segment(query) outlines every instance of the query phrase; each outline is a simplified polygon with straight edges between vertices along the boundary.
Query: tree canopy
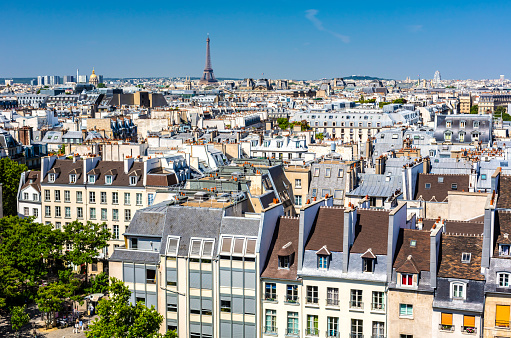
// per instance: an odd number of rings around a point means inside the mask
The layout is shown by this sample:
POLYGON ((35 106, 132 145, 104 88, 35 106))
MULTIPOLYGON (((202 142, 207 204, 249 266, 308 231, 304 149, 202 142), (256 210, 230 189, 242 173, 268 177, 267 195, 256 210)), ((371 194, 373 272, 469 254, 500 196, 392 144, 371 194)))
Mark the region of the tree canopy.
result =
POLYGON ((5 157, 0 160, 0 182, 2 186, 3 211, 4 215, 17 215, 17 196, 19 183, 21 175, 24 171, 28 170, 24 164, 20 164, 13 160, 12 161, 9 157, 5 157))
POLYGON ((479 110, 479 109, 478 105, 475 105, 471 106, 470 110, 470 114, 478 114, 479 110))
POLYGON ((278 118, 277 121, 278 124, 280 129, 285 130, 289 127, 289 122, 287 118, 278 118))

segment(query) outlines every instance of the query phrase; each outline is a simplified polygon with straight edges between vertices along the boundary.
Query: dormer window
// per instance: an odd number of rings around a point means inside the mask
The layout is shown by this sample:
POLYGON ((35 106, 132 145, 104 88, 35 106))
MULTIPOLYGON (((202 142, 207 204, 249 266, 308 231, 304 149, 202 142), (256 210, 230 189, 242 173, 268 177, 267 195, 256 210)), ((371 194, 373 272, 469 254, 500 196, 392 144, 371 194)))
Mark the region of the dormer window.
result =
POLYGON ((373 273, 374 272, 375 260, 370 258, 363 258, 363 272, 373 273))
POLYGON ((290 256, 280 256, 278 257, 279 269, 289 269, 290 265, 290 256))
POLYGON ((69 175, 69 183, 72 184, 76 183, 76 174, 73 174, 69 175))
POLYGON ((499 256, 510 256, 510 245, 508 244, 500 244, 499 247, 499 256))
POLYGON ((461 262, 464 263, 470 263, 471 259, 471 253, 467 253, 466 252, 462 253, 462 255, 461 262))
POLYGON ((452 122, 451 121, 447 121, 446 124, 446 128, 451 128, 452 124, 452 122))
POLYGON ((48 178, 48 182, 50 183, 54 183, 56 178, 56 174, 52 173, 50 174, 49 174, 48 178))
POLYGON ((137 177, 135 176, 130 176, 129 179, 129 184, 132 185, 136 185, 137 183, 137 177))
POLYGON ((96 179, 95 175, 88 175, 88 182, 93 184, 95 183, 96 179))
POLYGON ((112 184, 113 178, 113 176, 111 175, 106 175, 105 178, 105 184, 109 184, 108 185, 112 184))
POLYGON ((328 265, 329 257, 325 255, 318 255, 318 269, 328 269, 328 265))
POLYGON ((497 274, 499 286, 502 287, 509 287, 509 285, 510 273, 504 272, 502 272, 497 274))
POLYGON ((413 286, 413 274, 401 274, 401 285, 404 286, 413 286))
POLYGON ((467 297, 466 296, 465 292, 466 288, 465 289, 466 283, 454 282, 452 283, 451 284, 451 298, 456 299, 464 299, 467 297))

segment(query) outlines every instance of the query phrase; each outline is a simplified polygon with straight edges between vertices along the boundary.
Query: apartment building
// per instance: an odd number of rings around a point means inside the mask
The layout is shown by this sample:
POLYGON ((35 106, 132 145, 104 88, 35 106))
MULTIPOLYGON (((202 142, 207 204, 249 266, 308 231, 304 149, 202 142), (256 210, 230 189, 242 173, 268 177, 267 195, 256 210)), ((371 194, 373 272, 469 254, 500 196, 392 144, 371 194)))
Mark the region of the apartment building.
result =
POLYGON ((34 221, 40 223, 42 222, 41 203, 40 171, 26 171, 21 174, 18 191, 17 200, 17 204, 18 216, 21 218, 34 217, 34 221))
POLYGON ((299 214, 301 208, 306 202, 307 197, 309 194, 309 188, 311 180, 311 169, 310 165, 289 165, 284 168, 285 174, 292 187, 292 190, 294 198, 294 203, 296 214, 299 214))
POLYGON ((41 216, 44 223, 53 224, 56 229, 61 229, 62 226, 75 220, 86 222, 105 223, 108 229, 112 234, 112 238, 102 256, 107 257, 113 252, 113 248, 124 245, 125 241, 122 234, 126 232, 133 216, 137 210, 152 204, 157 189, 170 186, 179 183, 175 173, 162 167, 162 161, 158 158, 144 160, 129 158, 122 161, 101 161, 100 157, 65 159, 54 156, 44 158, 41 165, 40 183, 41 195, 41 216))

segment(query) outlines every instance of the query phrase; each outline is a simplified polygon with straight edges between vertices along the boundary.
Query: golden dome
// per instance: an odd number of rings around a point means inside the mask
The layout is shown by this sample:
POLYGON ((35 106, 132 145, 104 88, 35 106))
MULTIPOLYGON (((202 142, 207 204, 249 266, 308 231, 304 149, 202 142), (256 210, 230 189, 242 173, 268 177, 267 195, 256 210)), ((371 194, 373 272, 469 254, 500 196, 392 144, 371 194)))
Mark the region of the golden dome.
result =
POLYGON ((91 75, 90 77, 91 81, 92 79, 96 79, 97 77, 97 75, 95 73, 94 67, 91 75))

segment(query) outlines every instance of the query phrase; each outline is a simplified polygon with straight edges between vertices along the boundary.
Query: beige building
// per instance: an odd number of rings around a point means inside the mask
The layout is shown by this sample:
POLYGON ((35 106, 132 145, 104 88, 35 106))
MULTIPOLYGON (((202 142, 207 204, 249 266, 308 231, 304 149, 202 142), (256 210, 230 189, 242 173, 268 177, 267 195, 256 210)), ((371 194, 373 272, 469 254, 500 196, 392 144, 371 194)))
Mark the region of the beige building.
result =
POLYGON ((297 215, 299 213, 301 208, 306 202, 307 197, 309 194, 309 188, 311 180, 311 175, 310 166, 289 165, 285 167, 285 173, 288 180, 291 184, 294 198, 294 203, 297 215))
POLYGON ((462 114, 469 114, 472 106, 472 99, 471 95, 463 95, 459 97, 459 108, 460 106, 459 113, 462 114))

